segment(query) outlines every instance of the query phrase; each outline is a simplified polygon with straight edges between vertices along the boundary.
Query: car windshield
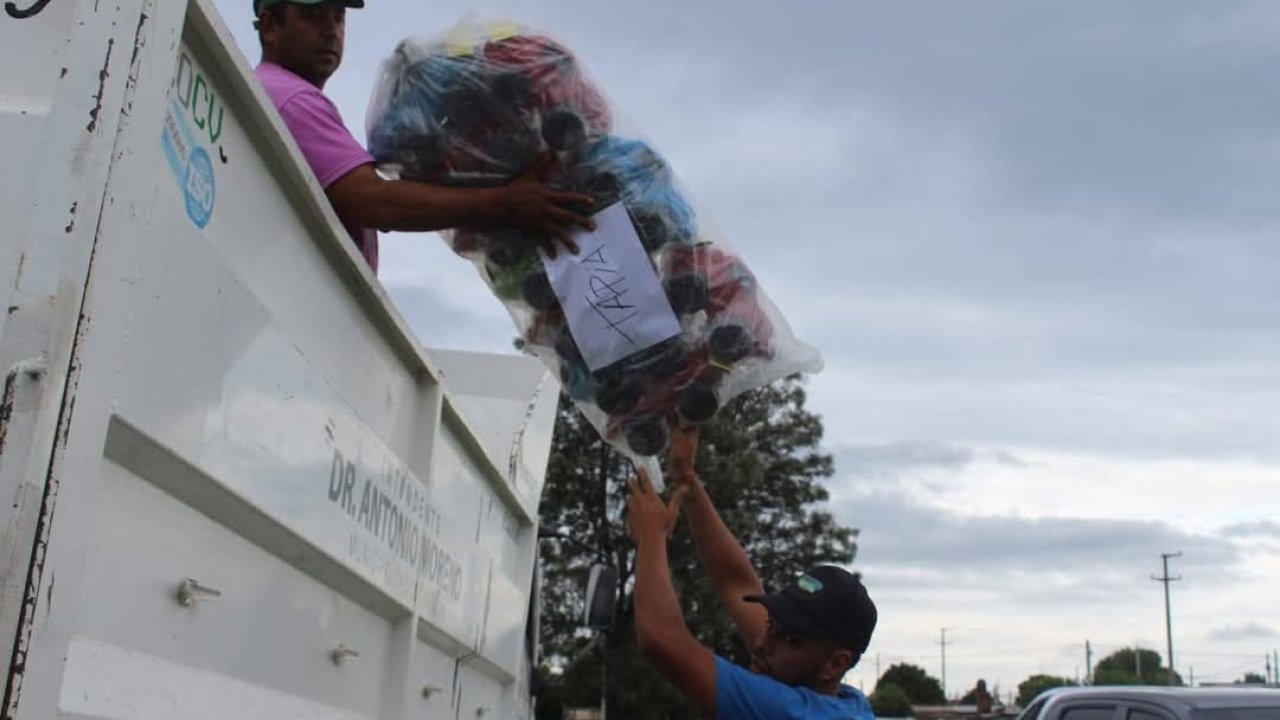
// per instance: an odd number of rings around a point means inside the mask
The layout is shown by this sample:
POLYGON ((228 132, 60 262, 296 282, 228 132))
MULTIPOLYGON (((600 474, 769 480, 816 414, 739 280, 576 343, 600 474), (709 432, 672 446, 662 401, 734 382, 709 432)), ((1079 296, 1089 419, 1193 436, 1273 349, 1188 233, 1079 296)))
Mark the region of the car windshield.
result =
POLYGON ((1280 705, 1270 707, 1229 708, 1203 709, 1195 711, 1192 715, 1193 720, 1275 720, 1280 717, 1280 705))
POLYGON ((1016 720, 1036 720, 1048 699, 1042 697, 1034 702, 1026 708, 1017 716, 1016 720))

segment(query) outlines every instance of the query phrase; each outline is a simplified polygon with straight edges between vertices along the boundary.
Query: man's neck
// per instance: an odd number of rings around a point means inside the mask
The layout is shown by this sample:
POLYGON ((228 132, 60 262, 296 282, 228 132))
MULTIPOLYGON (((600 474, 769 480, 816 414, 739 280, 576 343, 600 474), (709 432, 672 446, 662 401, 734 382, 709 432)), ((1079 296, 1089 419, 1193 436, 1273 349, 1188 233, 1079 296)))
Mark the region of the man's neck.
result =
POLYGON ((811 690, 819 694, 835 697, 839 695, 840 684, 839 680, 833 680, 825 683, 821 683, 809 686, 811 690))
POLYGON ((317 81, 304 75, 289 67, 285 64, 266 54, 263 54, 259 63, 268 63, 274 65, 283 69, 311 84, 320 90, 324 89, 325 81, 317 81))

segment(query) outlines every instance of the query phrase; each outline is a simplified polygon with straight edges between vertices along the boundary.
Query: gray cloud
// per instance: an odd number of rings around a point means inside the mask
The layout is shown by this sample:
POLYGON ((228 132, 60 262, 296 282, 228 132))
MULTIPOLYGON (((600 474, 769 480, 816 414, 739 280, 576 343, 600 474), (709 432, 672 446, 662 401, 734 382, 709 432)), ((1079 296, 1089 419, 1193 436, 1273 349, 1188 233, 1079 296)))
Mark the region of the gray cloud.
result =
POLYGON ((1271 627, 1265 626, 1255 621, 1251 621, 1241 625, 1220 627, 1209 631, 1206 636, 1210 641, 1225 642, 1233 642, 1245 640, 1264 639, 1280 636, 1280 632, 1271 627))
POLYGON ((1184 550, 1182 573, 1199 577, 1230 580, 1239 552, 1229 541, 1184 532, 1160 522, 1066 518, 1033 518, 982 514, 982 498, 974 498, 970 515, 932 507, 890 490, 872 490, 853 496, 838 496, 834 504, 838 518, 860 528, 858 563, 870 578, 882 577, 897 589, 966 588, 1016 595, 1029 602, 1053 598, 1113 602, 1119 596, 1146 589, 1153 559, 1165 548, 1176 547, 1184 550))
POLYGON ((1222 536, 1230 538, 1275 538, 1280 539, 1280 523, 1266 520, 1251 522, 1237 523, 1226 526, 1222 529, 1222 536))
POLYGON ((465 348, 492 352, 513 353, 512 342, 516 334, 509 318, 504 315, 482 312, 457 304, 443 294, 426 287, 401 287, 393 286, 388 288, 389 295, 423 345, 429 347, 465 348), (505 331, 505 344, 502 339, 505 331))
POLYGON ((904 473, 925 469, 958 469, 975 461, 976 453, 971 449, 936 442, 909 441, 846 445, 838 447, 834 452, 837 470, 842 473, 869 479, 895 480, 904 473))
POLYGON ((1011 467, 1022 468, 1024 469, 1032 466, 1027 462, 1010 453, 998 451, 993 454, 993 457, 999 464, 1011 467))
POLYGON ((932 470, 960 470, 980 460, 987 460, 1010 467, 1029 468, 1030 464, 1008 451, 978 451, 972 448, 937 441, 901 440, 888 442, 840 444, 834 450, 837 472, 843 475, 856 477, 860 480, 876 480, 896 485, 903 475, 932 470))

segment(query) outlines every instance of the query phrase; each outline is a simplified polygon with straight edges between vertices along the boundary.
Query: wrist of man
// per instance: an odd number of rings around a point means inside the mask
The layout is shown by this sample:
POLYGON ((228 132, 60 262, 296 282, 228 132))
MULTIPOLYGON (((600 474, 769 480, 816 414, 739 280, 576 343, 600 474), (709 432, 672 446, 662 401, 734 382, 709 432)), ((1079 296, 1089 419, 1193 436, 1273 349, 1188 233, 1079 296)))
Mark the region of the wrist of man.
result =
POLYGON ((650 528, 637 533, 633 539, 638 551, 647 552, 653 552, 660 551, 665 553, 669 537, 664 528, 650 528))
POLYGON ((675 484, 687 484, 691 486, 701 485, 701 480, 697 473, 691 468, 672 468, 670 472, 672 480, 675 484))
POLYGON ((485 199, 486 206, 489 208, 490 224, 497 227, 514 227, 516 210, 509 184, 488 189, 488 195, 485 199))
POLYGON ((691 473, 687 475, 677 475, 673 480, 673 484, 678 487, 685 487, 687 490, 686 501, 693 499, 704 499, 707 497, 706 486, 698 475, 691 473))
POLYGON ((706 527, 706 522, 713 516, 718 514, 704 483, 699 481, 689 485, 680 513, 695 531, 706 527))

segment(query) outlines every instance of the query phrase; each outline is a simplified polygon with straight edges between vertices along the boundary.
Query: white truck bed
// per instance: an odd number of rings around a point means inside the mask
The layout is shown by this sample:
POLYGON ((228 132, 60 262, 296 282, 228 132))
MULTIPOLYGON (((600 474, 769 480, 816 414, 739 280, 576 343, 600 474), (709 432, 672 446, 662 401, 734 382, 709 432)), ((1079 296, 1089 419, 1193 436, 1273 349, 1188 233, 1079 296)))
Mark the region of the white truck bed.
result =
POLYGON ((522 357, 428 352, 419 346, 350 242, 208 0, 13 0, 0 15, 0 267, 6 311, 0 318, 0 499, 0 652, 7 661, 3 718, 521 718, 530 714, 528 687, 537 512, 559 388, 538 362, 522 357))

